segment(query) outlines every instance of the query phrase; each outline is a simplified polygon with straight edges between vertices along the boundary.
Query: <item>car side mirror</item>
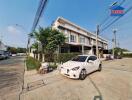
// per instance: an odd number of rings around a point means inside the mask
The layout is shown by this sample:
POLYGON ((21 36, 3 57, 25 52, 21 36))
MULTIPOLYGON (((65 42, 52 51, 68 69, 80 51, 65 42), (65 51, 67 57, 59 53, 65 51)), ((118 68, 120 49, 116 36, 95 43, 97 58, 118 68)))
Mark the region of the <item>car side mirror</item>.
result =
POLYGON ((91 60, 89 60, 88 63, 93 63, 93 61, 91 60))

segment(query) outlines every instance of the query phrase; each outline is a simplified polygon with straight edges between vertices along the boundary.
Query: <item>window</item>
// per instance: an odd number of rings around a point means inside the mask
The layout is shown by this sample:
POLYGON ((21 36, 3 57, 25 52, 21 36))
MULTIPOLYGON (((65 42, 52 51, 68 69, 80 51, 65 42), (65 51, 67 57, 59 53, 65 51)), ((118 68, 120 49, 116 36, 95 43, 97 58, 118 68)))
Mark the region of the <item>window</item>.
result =
POLYGON ((63 26, 58 26, 59 31, 63 33, 65 33, 65 28, 61 27, 63 26))
POLYGON ((76 42, 76 36, 74 35, 70 35, 70 41, 72 42, 76 42))
POLYGON ((76 57, 71 60, 73 61, 82 62, 86 62, 85 61, 87 58, 87 56, 76 56, 76 57))
POLYGON ((85 43, 85 37, 81 36, 80 37, 80 43, 85 43))
POLYGON ((91 46, 92 42, 90 38, 88 38, 88 41, 91 46))
POLYGON ((90 56, 87 61, 88 62, 90 60, 94 61, 98 58, 95 56, 90 56))

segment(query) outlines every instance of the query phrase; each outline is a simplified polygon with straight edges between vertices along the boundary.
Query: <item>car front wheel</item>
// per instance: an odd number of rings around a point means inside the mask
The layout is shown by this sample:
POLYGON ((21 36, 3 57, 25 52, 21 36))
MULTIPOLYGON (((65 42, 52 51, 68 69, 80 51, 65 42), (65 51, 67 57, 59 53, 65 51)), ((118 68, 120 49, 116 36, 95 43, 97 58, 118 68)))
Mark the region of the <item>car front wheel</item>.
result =
POLYGON ((82 70, 81 71, 79 78, 80 80, 84 80, 86 77, 86 70, 84 69, 82 70))

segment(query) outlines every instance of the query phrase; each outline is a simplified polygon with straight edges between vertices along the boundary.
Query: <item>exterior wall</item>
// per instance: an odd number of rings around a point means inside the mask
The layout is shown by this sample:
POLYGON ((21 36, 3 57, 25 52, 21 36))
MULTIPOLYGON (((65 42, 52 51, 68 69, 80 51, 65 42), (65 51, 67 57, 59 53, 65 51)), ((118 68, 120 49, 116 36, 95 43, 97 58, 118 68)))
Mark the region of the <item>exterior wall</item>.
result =
MULTIPOLYGON (((59 17, 58 17, 56 21, 52 24, 52 28, 58 29, 60 31, 64 33, 67 39, 66 38, 66 43, 70 45, 81 45, 89 47, 93 48, 91 47, 96 46, 96 39, 95 41, 96 37, 95 34, 92 33, 84 29, 79 26, 78 26, 71 22, 63 18, 59 17)), ((99 36, 98 41, 99 48, 100 47, 104 49, 108 49, 108 45, 107 40, 106 40, 99 36)), ((88 52, 93 52, 89 50, 88 52)))

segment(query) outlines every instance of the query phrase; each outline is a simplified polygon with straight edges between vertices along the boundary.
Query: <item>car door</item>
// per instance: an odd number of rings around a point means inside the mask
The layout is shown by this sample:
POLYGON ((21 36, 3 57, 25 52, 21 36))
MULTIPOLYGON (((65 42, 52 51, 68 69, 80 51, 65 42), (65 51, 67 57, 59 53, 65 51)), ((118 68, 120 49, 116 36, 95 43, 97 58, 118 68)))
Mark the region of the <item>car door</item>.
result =
POLYGON ((90 55, 90 57, 87 58, 89 59, 87 59, 85 67, 87 71, 87 74, 92 72, 94 68, 94 64, 93 59, 90 55), (93 62, 89 62, 89 60, 91 61, 93 62))
POLYGON ((93 68, 94 71, 98 69, 99 65, 99 61, 96 56, 91 56, 93 57, 94 65, 94 70, 93 68))
POLYGON ((93 71, 97 70, 97 65, 96 67, 97 63, 96 65, 97 61, 97 57, 95 56, 90 56, 87 61, 88 62, 88 66, 91 66, 89 68, 89 72, 93 72, 93 71))

